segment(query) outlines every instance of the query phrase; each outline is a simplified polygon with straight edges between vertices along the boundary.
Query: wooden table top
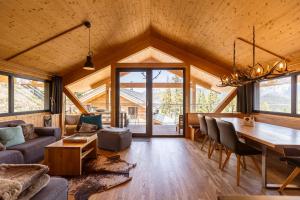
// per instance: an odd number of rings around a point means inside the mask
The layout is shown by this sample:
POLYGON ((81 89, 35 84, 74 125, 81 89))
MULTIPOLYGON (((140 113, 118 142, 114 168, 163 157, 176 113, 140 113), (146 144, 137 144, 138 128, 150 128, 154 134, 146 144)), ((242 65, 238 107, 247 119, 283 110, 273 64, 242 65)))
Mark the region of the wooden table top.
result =
POLYGON ((87 142, 83 143, 69 143, 63 142, 63 139, 60 140, 45 147, 48 148, 83 148, 85 147, 93 141, 97 139, 97 134, 95 134, 89 137, 87 137, 87 142))
POLYGON ((252 140, 273 148, 282 147, 292 147, 290 148, 300 147, 300 130, 285 127, 268 124, 267 123, 255 122, 253 127, 249 126, 243 125, 243 119, 237 118, 217 118, 219 119, 233 123, 234 126, 237 132, 241 134, 243 136, 252 140))

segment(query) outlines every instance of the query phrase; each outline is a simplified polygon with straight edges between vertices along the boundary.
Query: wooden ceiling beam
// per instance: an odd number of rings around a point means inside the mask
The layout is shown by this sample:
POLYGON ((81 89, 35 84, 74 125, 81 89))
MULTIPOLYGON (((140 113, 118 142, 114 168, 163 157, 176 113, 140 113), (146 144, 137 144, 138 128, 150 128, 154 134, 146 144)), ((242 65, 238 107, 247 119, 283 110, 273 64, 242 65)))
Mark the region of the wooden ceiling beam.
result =
MULTIPOLYGON (((183 83, 154 83, 152 84, 153 88, 183 88, 183 83)), ((146 83, 120 83, 120 87, 123 88, 146 88, 146 83)))
MULTIPOLYGON (((220 76, 224 74, 229 74, 230 70, 224 67, 222 67, 216 64, 199 57, 191 53, 181 49, 169 43, 150 35, 148 35, 137 40, 129 42, 122 48, 117 49, 108 55, 96 57, 95 55, 94 62, 97 71, 113 63, 116 63, 116 67, 120 68, 125 67, 138 67, 139 63, 117 63, 118 61, 142 50, 150 46, 179 59, 184 61, 184 63, 150 63, 143 63, 149 67, 155 67, 155 65, 163 67, 186 67, 185 63, 189 63, 194 66, 211 74, 216 76, 220 76)), ((63 78, 65 86, 78 81, 79 81, 95 72, 82 69, 81 66, 76 66, 77 70, 64 75, 63 78)))
POLYGON ((202 86, 204 88, 211 90, 212 89, 212 85, 209 83, 195 77, 191 76, 191 80, 192 84, 196 84, 202 86))
POLYGON ((83 114, 88 114, 88 111, 86 109, 77 97, 66 87, 64 87, 64 92, 65 94, 73 103, 83 114))
POLYGON ((94 89, 99 87, 105 84, 107 84, 111 82, 111 78, 109 77, 107 78, 106 78, 102 80, 98 81, 100 82, 96 82, 92 84, 91 83, 91 88, 94 89))
POLYGON ((219 105, 215 108, 214 113, 221 113, 226 107, 234 98, 237 94, 237 90, 235 87, 235 89, 231 91, 231 93, 227 95, 223 101, 219 103, 219 105))
POLYGON ((165 41, 154 36, 151 36, 151 46, 172 56, 177 58, 198 68, 205 71, 218 77, 225 74, 229 74, 231 72, 228 68, 220 66, 203 58, 202 58, 184 50, 172 44, 165 41))
POLYGON ((183 68, 187 65, 184 63, 116 63, 116 67, 119 68, 181 68, 179 67, 183 68))

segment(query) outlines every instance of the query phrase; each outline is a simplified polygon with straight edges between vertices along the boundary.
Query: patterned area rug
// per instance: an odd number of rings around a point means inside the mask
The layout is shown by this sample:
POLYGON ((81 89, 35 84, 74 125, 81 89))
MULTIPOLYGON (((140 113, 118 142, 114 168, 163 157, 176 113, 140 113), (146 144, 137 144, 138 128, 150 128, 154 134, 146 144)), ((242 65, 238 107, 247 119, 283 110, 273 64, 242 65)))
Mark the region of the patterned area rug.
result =
POLYGON ((90 160, 83 166, 83 170, 84 174, 82 176, 70 178, 69 181, 69 195, 73 196, 77 200, 86 200, 93 194, 102 192, 119 185, 128 182, 133 178, 129 174, 130 170, 136 166, 136 164, 131 164, 121 159, 119 155, 110 157, 106 157, 98 155, 97 159, 90 160))

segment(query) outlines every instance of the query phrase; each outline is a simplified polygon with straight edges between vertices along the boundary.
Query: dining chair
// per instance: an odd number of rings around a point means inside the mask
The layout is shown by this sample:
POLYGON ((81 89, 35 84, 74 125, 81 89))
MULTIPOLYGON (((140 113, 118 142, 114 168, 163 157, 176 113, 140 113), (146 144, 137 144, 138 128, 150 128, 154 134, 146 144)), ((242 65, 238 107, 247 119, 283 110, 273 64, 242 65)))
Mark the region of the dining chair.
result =
POLYGON ((280 192, 284 192, 283 191, 289 183, 291 183, 300 173, 300 149, 292 148, 284 148, 284 157, 280 159, 288 162, 287 163, 293 166, 295 166, 295 168, 287 178, 281 186, 278 191, 280 192))
POLYGON ((219 169, 221 169, 222 163, 222 153, 223 147, 220 141, 220 135, 216 120, 215 118, 210 117, 206 116, 205 119, 207 126, 207 131, 209 139, 208 156, 208 158, 212 158, 211 157, 216 148, 218 147, 219 151, 219 169))
POLYGON ((251 157, 254 155, 258 155, 262 152, 240 141, 237 135, 233 124, 225 121, 219 120, 217 123, 220 133, 220 140, 221 144, 225 147, 226 157, 226 158, 221 168, 223 170, 225 166, 230 158, 231 154, 233 153, 236 155, 237 159, 237 173, 236 182, 238 187, 240 183, 240 167, 242 166, 246 169, 246 165, 245 160, 243 160, 244 162, 242 164, 241 159, 242 156, 245 159, 245 156, 250 156, 253 162, 255 167, 258 171, 260 174, 260 169, 254 157, 251 157))
POLYGON ((203 141, 202 142, 201 149, 202 151, 205 145, 209 139, 207 130, 207 126, 205 118, 205 116, 201 114, 198 114, 199 123, 200 127, 200 133, 204 135, 203 141))

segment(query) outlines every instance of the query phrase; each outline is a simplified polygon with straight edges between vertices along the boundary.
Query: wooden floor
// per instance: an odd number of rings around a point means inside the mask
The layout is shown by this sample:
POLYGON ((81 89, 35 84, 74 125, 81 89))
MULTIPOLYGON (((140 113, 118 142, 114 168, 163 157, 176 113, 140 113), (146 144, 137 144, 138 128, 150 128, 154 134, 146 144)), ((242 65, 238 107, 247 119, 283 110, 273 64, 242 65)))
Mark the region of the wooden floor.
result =
MULTIPOLYGON (((236 168, 234 155, 223 173, 218 169, 217 154, 213 155, 212 160, 208 160, 206 152, 200 150, 198 142, 194 142, 183 138, 153 138, 149 142, 135 141, 129 149, 120 153, 121 157, 130 162, 137 162, 137 167, 131 171, 132 181, 125 184, 102 193, 93 195, 90 199, 97 200, 108 199, 115 200, 119 199, 138 200, 145 200, 149 199, 158 200, 182 200, 207 199, 216 200, 218 195, 235 194, 259 194, 278 195, 277 190, 266 190, 262 189, 260 175, 254 169, 250 159, 246 159, 249 170, 241 170, 241 186, 237 187, 235 181, 236 168)), ((287 168, 283 168, 279 171, 274 168, 269 171, 269 178, 274 181, 280 181, 285 178, 288 172, 287 168)), ((290 190, 285 193, 291 195, 300 195, 300 190, 290 190)), ((104 155, 113 153, 101 152, 104 155)))
MULTIPOLYGON (((156 136, 162 135, 165 136, 177 136, 179 135, 177 131, 176 130, 176 125, 153 125, 153 135, 156 136)), ((133 133, 144 133, 146 130, 146 125, 130 125, 129 123, 128 127, 131 131, 133 133)), ((183 130, 181 129, 180 135, 183 135, 183 130)))

